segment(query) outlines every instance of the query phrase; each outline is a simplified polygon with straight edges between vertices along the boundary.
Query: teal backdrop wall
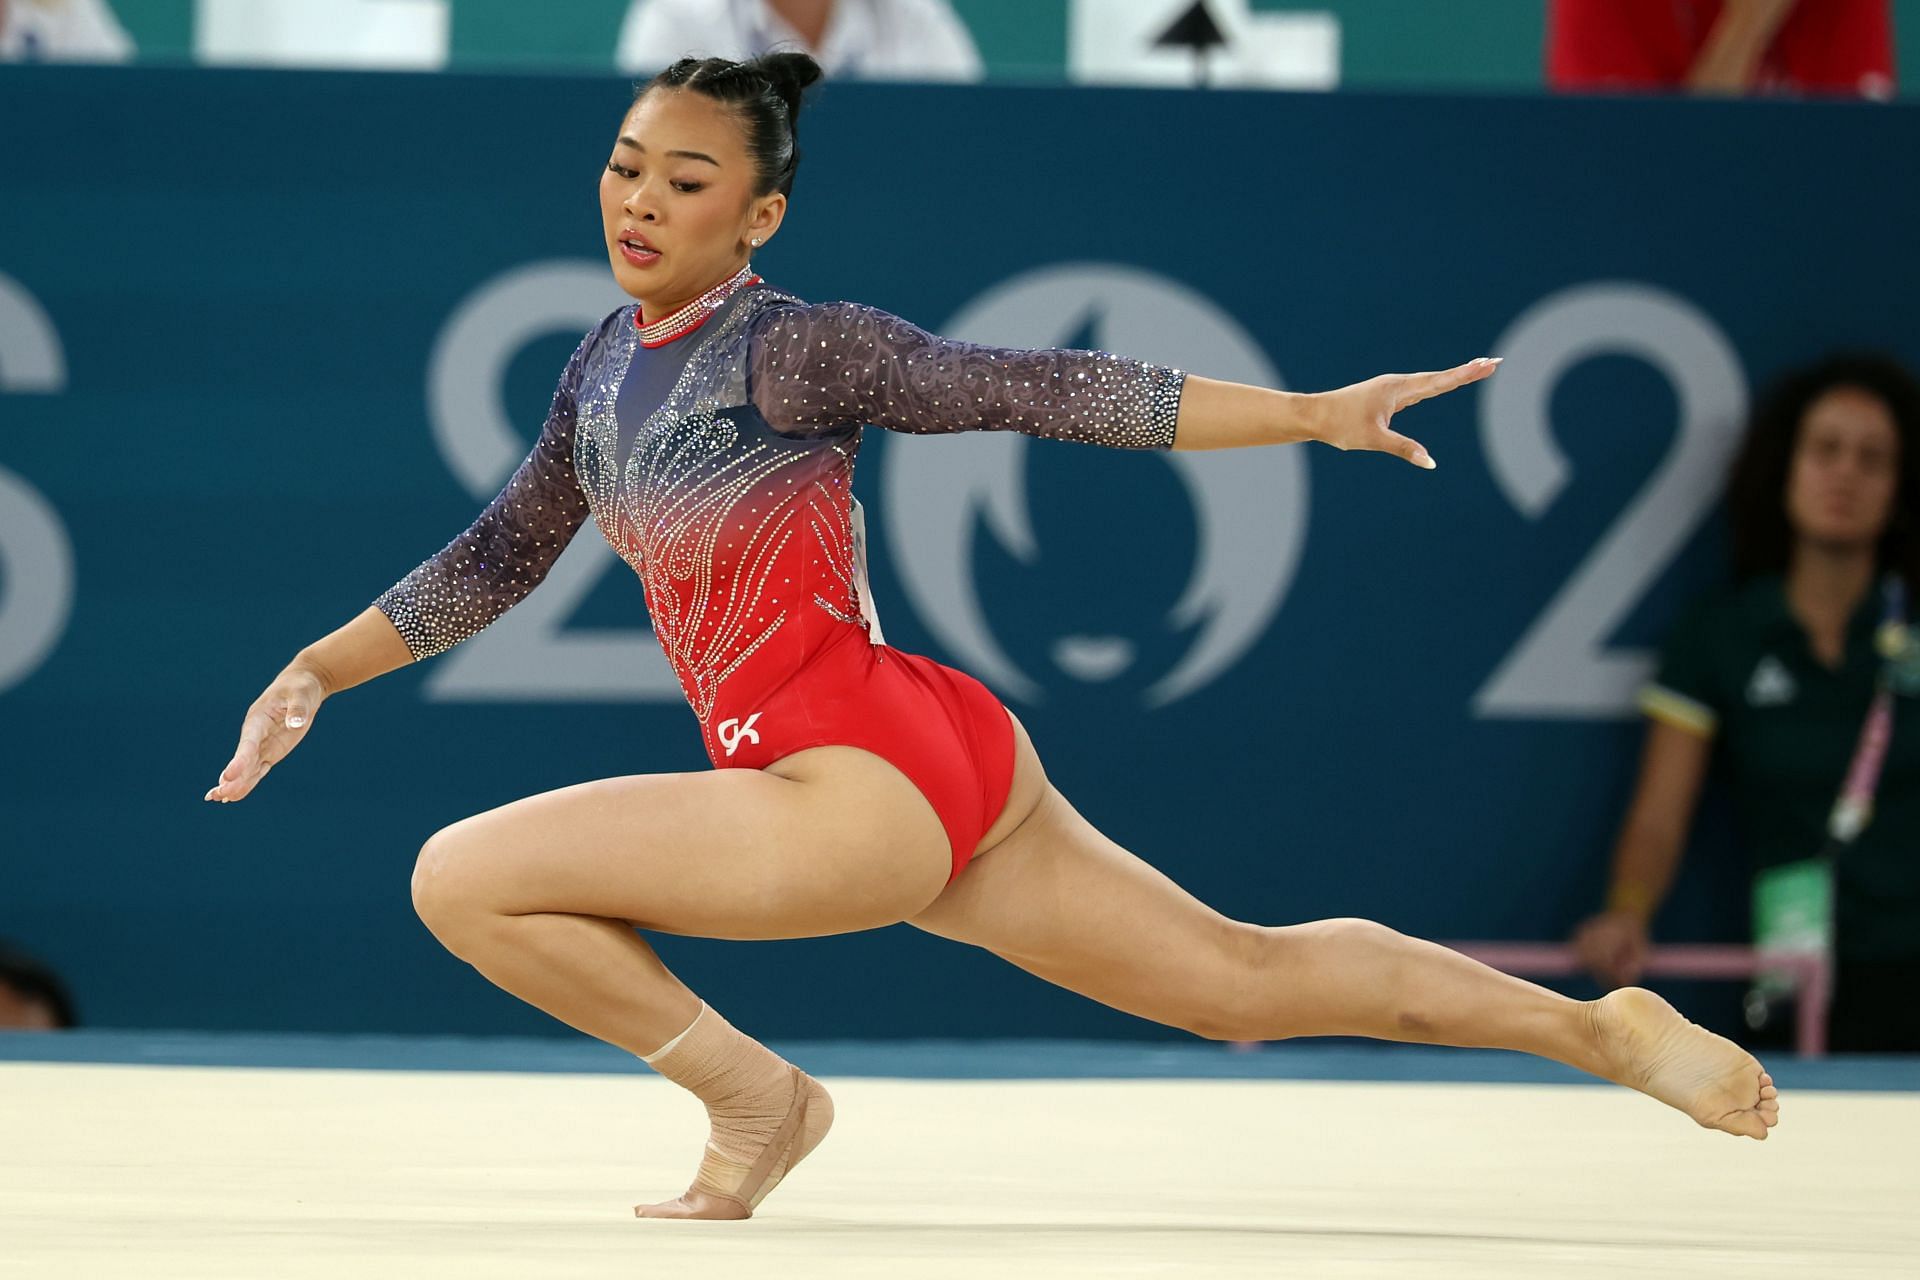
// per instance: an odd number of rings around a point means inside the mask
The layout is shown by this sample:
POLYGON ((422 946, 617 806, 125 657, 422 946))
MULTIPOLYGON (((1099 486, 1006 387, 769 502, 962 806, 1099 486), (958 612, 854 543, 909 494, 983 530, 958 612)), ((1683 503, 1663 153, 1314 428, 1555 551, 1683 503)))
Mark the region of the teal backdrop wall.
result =
MULTIPOLYGON (((1596 902, 1640 733, 1628 703, 1648 650, 1684 600, 1719 573, 1713 498, 1745 401, 1759 380, 1834 345, 1881 344, 1920 364, 1920 304, 1911 245, 1920 108, 830 85, 815 104, 791 219, 758 265, 807 298, 854 297, 944 331, 1024 345, 1092 345, 1304 390, 1498 351, 1510 360, 1489 388, 1421 407, 1406 422, 1439 458, 1438 472, 1313 448, 1171 460, 982 434, 943 442, 870 433, 861 477, 888 640, 985 674, 1029 725, 1060 787, 1107 832, 1231 915, 1274 923, 1353 913, 1432 937, 1558 938, 1596 902)), ((571 344, 620 299, 608 278, 593 185, 629 90, 622 79, 20 68, 0 71, 0 137, 0 930, 66 971, 96 1025, 462 1031, 557 1031, 443 952, 413 917, 406 888, 415 850, 437 828, 483 808, 590 777, 704 766, 690 713, 660 677, 637 584, 585 533, 567 572, 476 641, 328 703, 306 745, 244 805, 203 804, 248 702, 299 646, 343 621, 467 522, 531 438, 571 344)), ((861 937, 753 946, 662 940, 668 959, 731 1016, 769 1035, 1153 1035, 1155 1030, 904 927, 861 937)), ((1667 936, 1737 937, 1743 889, 1735 854, 1707 838, 1661 925, 1667 936)))

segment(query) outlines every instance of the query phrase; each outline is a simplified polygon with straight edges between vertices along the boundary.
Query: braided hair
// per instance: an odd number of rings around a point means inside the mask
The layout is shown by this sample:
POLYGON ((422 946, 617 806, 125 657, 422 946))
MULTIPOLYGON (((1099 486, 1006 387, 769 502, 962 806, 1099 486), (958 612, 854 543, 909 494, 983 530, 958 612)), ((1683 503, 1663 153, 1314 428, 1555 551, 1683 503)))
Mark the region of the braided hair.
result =
POLYGON ((692 90, 729 106, 739 117, 756 170, 755 196, 765 196, 775 191, 790 195, 799 159, 796 125, 804 91, 822 76, 820 65, 805 53, 780 51, 764 54, 741 63, 716 57, 681 58, 636 88, 635 103, 656 87, 692 90))

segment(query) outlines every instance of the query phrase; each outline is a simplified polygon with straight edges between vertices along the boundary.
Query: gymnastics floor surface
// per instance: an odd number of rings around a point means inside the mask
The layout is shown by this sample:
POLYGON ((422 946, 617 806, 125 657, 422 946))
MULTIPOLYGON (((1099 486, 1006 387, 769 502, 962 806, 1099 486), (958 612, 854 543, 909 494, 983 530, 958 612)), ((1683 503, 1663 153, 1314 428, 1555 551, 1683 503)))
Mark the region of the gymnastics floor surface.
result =
POLYGON ((704 1139, 704 1116, 688 1096, 603 1046, 573 1043, 87 1033, 0 1036, 0 1276, 66 1280, 354 1277, 987 1277, 1279 1276, 1298 1277, 1920 1277, 1920 1064, 1896 1059, 1769 1063, 1782 1085, 1783 1124, 1765 1144, 1704 1131, 1647 1098, 1513 1055, 1284 1045, 1242 1055, 1209 1045, 775 1045, 829 1084, 839 1117, 828 1142, 744 1224, 636 1221, 630 1206, 680 1192, 704 1139))

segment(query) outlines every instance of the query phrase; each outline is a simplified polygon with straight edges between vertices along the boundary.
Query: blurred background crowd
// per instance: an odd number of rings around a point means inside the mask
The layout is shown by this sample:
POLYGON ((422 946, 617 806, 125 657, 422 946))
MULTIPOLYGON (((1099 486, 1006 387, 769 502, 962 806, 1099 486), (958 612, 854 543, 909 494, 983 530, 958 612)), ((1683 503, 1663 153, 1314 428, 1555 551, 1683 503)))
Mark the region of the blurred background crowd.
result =
MULTIPOLYGON (((1699 480, 1715 515, 1697 533, 1677 522, 1693 568, 1667 580, 1640 624, 1653 660, 1610 716, 1615 729, 1573 767, 1597 774, 1605 831, 1505 833, 1501 868, 1469 860, 1444 884, 1463 903, 1508 880, 1520 904, 1498 919, 1433 906, 1420 923, 1443 936, 1564 941, 1595 984, 1658 983, 1662 944, 1751 944, 1831 961, 1827 1043, 1836 1051, 1920 1053, 1920 649, 1907 633, 1920 573, 1920 395, 1912 371, 1916 262, 1909 238, 1875 278, 1852 277, 1847 312, 1783 283, 1763 354, 1736 340, 1755 387, 1699 480), (1691 883, 1695 910, 1665 911, 1681 883, 1691 883), (1690 847, 1723 844, 1685 878, 1690 847)), ((1621 97, 1726 114, 1700 118, 1779 142, 1769 155, 1742 141, 1742 180, 1705 220, 1675 217, 1682 252, 1731 277, 1792 273, 1718 240, 1711 223, 1751 224, 1767 191, 1817 206, 1824 198, 1805 128, 1842 139, 1838 164, 1914 167, 1881 140, 1912 136, 1912 88, 1899 74, 1920 49, 1920 0, 1496 0, 1458 6, 1407 0, 1180 0, 579 0, 563 5, 474 0, 0 0, 0 60, 19 63, 413 72, 523 79, 647 73, 688 52, 738 57, 776 47, 805 47, 836 81, 974 83, 982 94, 1142 86, 1161 92, 1321 93, 1360 104, 1374 92, 1509 98, 1515 133, 1498 141, 1514 169, 1594 163, 1586 121, 1623 121, 1611 136, 1641 139, 1687 116, 1640 114, 1621 97), (1555 96, 1589 105, 1526 134, 1524 104, 1555 96)), ((14 814, 0 843, 0 980, 0 1029, 73 1027, 84 956, 112 935, 70 908, 85 888, 27 892, 51 834, 34 823, 25 771, 9 766, 0 799, 14 814)), ((1152 269, 1182 280, 1181 231, 1151 217, 1159 191, 1185 181, 1176 137, 1148 138, 1149 176, 1101 198, 1166 242, 1152 269)), ((1753 1044, 1786 1042, 1803 989, 1766 969, 1730 984, 1738 1013, 1700 999, 1753 1044)), ((0 180, 1 228, 0 285, 60 274, 31 230, 34 193, 17 170, 0 180)), ((1261 865, 1284 905, 1287 857, 1324 857, 1289 846, 1289 780, 1264 776, 1257 759, 1233 780, 1279 842, 1261 865)), ((141 170, 141 181, 101 188, 138 232, 144 181, 204 186, 203 218, 220 217, 222 178, 141 170)), ((15 711, 40 697, 30 673, 0 681, 0 752, 17 761, 35 749, 15 711)), ((1625 422, 1687 413, 1684 368, 1673 401, 1635 391, 1594 411, 1625 422)), ((1826 211, 1817 242, 1771 241, 1773 254, 1819 256, 1851 235, 1853 204, 1826 211)), ((1393 755, 1400 709, 1388 698, 1355 710, 1356 736, 1393 755)), ((1489 578, 1453 602, 1460 611, 1511 614, 1522 587, 1489 578)), ((1484 790, 1489 833, 1526 780, 1462 775, 1461 784, 1484 790)), ((1536 697, 1543 744, 1580 700, 1536 697)), ((110 1025, 141 1025, 137 999, 103 989, 110 1025)), ((1189 728, 1146 728, 1166 753, 1194 750, 1189 728)), ((37 571, 18 555, 0 558, 0 591, 37 571)), ((1426 214, 1417 188, 1388 219, 1416 229, 1426 214)), ((894 202, 890 223, 949 193, 923 191, 894 202)), ((135 313, 165 301, 118 276, 135 313)), ((74 319, 121 303, 84 289, 74 319)), ((1141 849, 1182 881, 1179 849, 1141 849)), ((1417 630, 1438 621, 1382 605, 1382 615, 1417 630)), ((35 120, 48 145, 96 146, 35 120)), ((462 210, 470 231, 488 227, 484 197, 462 210)), ((1527 217, 1551 240, 1559 211, 1540 207, 1527 217)), ((1313 738, 1315 719, 1304 713, 1274 729, 1313 738)), ((1323 677, 1358 684, 1373 676, 1358 664, 1323 677)), ((165 395, 219 397, 219 387, 167 387, 165 395)), ((1364 851, 1369 824, 1360 819, 1341 832, 1364 851)), ((354 925, 341 924, 325 945, 350 949, 354 925)), ((0 335, 30 312, 0 305, 0 335)), ((1625 243, 1608 267, 1619 275, 1639 250, 1625 243)), ((371 496, 341 499, 357 518, 374 510, 371 496)), ((23 467, 2 430, 0 466, 23 467)), ((1208 724, 1236 719, 1234 705, 1214 704, 1208 724)), ((412 564, 413 542, 392 548, 391 564, 412 564)), ((1496 186, 1464 201, 1521 199, 1496 186)), ((384 562, 359 565, 367 583, 383 581, 384 562)), ((1515 351, 1501 379, 1527 378, 1515 351)), ((1365 579, 1365 555, 1349 551, 1348 569, 1365 579)), ((245 680, 207 701, 225 707, 245 680)), ((281 912, 287 932, 315 927, 281 912)), ((344 617, 356 600, 322 601, 344 617)), ((428 216, 396 204, 393 219, 428 216)))
POLYGON ((578 0, 559 7, 512 0, 137 0, 7 0, 0 7, 0 57, 22 60, 440 69, 653 71, 689 49, 735 58, 778 46, 804 48, 834 76, 897 80, 1179 84, 1193 81, 1292 88, 1533 89, 1837 95, 1884 99, 1895 94, 1898 38, 1919 39, 1895 18, 1903 0, 1485 0, 1469 6, 1439 6, 1415 0, 1334 0, 1313 6, 1282 0, 678 0, 578 0))

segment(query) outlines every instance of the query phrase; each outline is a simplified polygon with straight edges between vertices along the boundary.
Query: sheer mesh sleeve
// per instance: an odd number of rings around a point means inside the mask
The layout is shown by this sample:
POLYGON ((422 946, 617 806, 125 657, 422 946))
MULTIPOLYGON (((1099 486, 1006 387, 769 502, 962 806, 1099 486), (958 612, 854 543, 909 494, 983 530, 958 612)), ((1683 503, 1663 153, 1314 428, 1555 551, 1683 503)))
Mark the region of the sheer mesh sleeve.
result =
POLYGON ((590 512, 575 471, 573 457, 576 402, 582 368, 600 332, 598 328, 580 344, 562 374, 541 432, 532 449, 501 491, 467 530, 377 598, 373 603, 391 620, 417 661, 433 656, 478 633, 538 586, 590 512))
POLYGON ((840 301, 771 309, 755 332, 749 354, 754 403, 772 427, 786 432, 817 433, 864 423, 909 433, 947 433, 974 430, 1012 430, 1043 437, 1133 449, 1171 449, 1185 374, 1179 370, 1097 351, 994 348, 938 337, 884 311, 840 301))

